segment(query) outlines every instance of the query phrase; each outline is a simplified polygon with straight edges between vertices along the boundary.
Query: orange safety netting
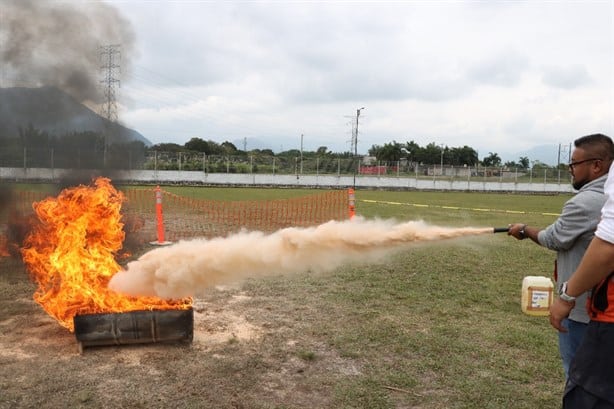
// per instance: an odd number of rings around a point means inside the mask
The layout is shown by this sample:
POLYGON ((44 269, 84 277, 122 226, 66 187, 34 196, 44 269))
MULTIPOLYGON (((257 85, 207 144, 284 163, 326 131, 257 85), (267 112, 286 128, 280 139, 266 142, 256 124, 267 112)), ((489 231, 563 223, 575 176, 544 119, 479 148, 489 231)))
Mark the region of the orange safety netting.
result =
MULTIPOLYGON (((332 220, 343 220, 348 218, 348 194, 346 190, 336 190, 300 197, 285 199, 250 201, 228 201, 197 199, 181 196, 162 190, 163 226, 166 240, 173 241, 195 237, 208 237, 225 236, 242 228, 269 232, 286 227, 294 226, 301 227, 317 225, 332 220)), ((123 191, 128 199, 123 209, 129 224, 132 219, 144 240, 153 241, 158 239, 154 189, 128 189, 123 191)))
MULTIPOLYGON (((270 232, 290 226, 303 227, 316 225, 332 220, 344 220, 351 216, 348 210, 348 190, 333 190, 287 199, 236 201, 197 199, 175 194, 162 190, 163 227, 166 240, 173 241, 198 237, 215 237, 224 236, 242 229, 270 232)), ((155 188, 122 188, 126 200, 122 206, 124 228, 129 238, 132 233, 140 243, 158 241, 158 220, 156 216, 156 205, 155 188)), ((5 203, 0 212, 0 256, 7 255, 7 241, 16 245, 14 236, 21 236, 20 223, 26 224, 33 213, 32 204, 54 195, 38 191, 13 191, 11 197, 10 203, 5 203)))

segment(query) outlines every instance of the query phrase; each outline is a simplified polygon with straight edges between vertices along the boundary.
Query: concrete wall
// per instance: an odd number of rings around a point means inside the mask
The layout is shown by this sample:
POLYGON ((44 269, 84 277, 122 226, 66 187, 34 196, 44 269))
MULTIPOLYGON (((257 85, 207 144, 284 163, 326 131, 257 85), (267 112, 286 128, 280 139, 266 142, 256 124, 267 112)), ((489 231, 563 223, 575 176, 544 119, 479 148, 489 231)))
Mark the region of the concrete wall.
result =
MULTIPOLYGON (((414 177, 402 177, 354 175, 298 175, 207 173, 200 171, 174 171, 134 170, 132 171, 113 171, 111 179, 118 182, 131 182, 149 184, 191 184, 214 185, 259 186, 282 186, 301 187, 344 188, 349 187, 364 188, 434 190, 524 192, 539 193, 572 193, 573 189, 569 183, 527 183, 495 181, 436 179, 418 179, 414 177)), ((33 181, 54 182, 75 174, 72 170, 38 168, 0 168, 0 180, 13 181, 33 181)), ((85 174, 98 175, 101 171, 78 171, 81 175, 85 174)))

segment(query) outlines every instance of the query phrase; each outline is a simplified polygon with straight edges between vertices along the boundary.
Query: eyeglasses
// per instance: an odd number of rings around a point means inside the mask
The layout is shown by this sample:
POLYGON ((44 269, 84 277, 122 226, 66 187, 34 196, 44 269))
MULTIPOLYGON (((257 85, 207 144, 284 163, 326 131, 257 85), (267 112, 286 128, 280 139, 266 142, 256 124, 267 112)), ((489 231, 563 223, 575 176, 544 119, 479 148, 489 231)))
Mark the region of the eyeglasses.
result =
POLYGON ((568 166, 570 170, 573 170, 574 167, 583 163, 589 162, 592 161, 602 161, 602 159, 600 158, 589 158, 591 159, 587 159, 569 163, 568 166))

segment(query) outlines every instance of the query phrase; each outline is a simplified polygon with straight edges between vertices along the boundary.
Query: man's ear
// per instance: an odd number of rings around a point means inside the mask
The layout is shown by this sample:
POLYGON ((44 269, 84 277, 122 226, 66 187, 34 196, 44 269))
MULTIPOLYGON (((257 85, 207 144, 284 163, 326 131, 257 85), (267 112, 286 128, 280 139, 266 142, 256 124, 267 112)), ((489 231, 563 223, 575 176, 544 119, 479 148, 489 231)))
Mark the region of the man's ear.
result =
POLYGON ((599 160, 598 160, 594 162, 595 168, 594 168, 596 173, 598 174, 602 174, 606 173, 609 168, 609 161, 599 160))

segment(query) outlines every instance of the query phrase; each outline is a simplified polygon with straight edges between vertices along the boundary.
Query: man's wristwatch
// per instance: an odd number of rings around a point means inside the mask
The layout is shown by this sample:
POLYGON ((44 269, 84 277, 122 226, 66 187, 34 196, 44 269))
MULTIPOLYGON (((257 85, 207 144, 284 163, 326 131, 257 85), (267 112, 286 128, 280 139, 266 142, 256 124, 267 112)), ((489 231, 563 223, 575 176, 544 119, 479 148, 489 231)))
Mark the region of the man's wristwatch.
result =
POLYGON ((526 234, 525 230, 527 226, 528 225, 524 224, 519 231, 519 237, 520 235, 521 239, 525 239, 527 237, 526 234))
POLYGON ((566 293, 567 287, 567 281, 563 283, 559 292, 559 298, 564 301, 569 302, 575 302, 576 298, 576 297, 571 296, 566 293))

